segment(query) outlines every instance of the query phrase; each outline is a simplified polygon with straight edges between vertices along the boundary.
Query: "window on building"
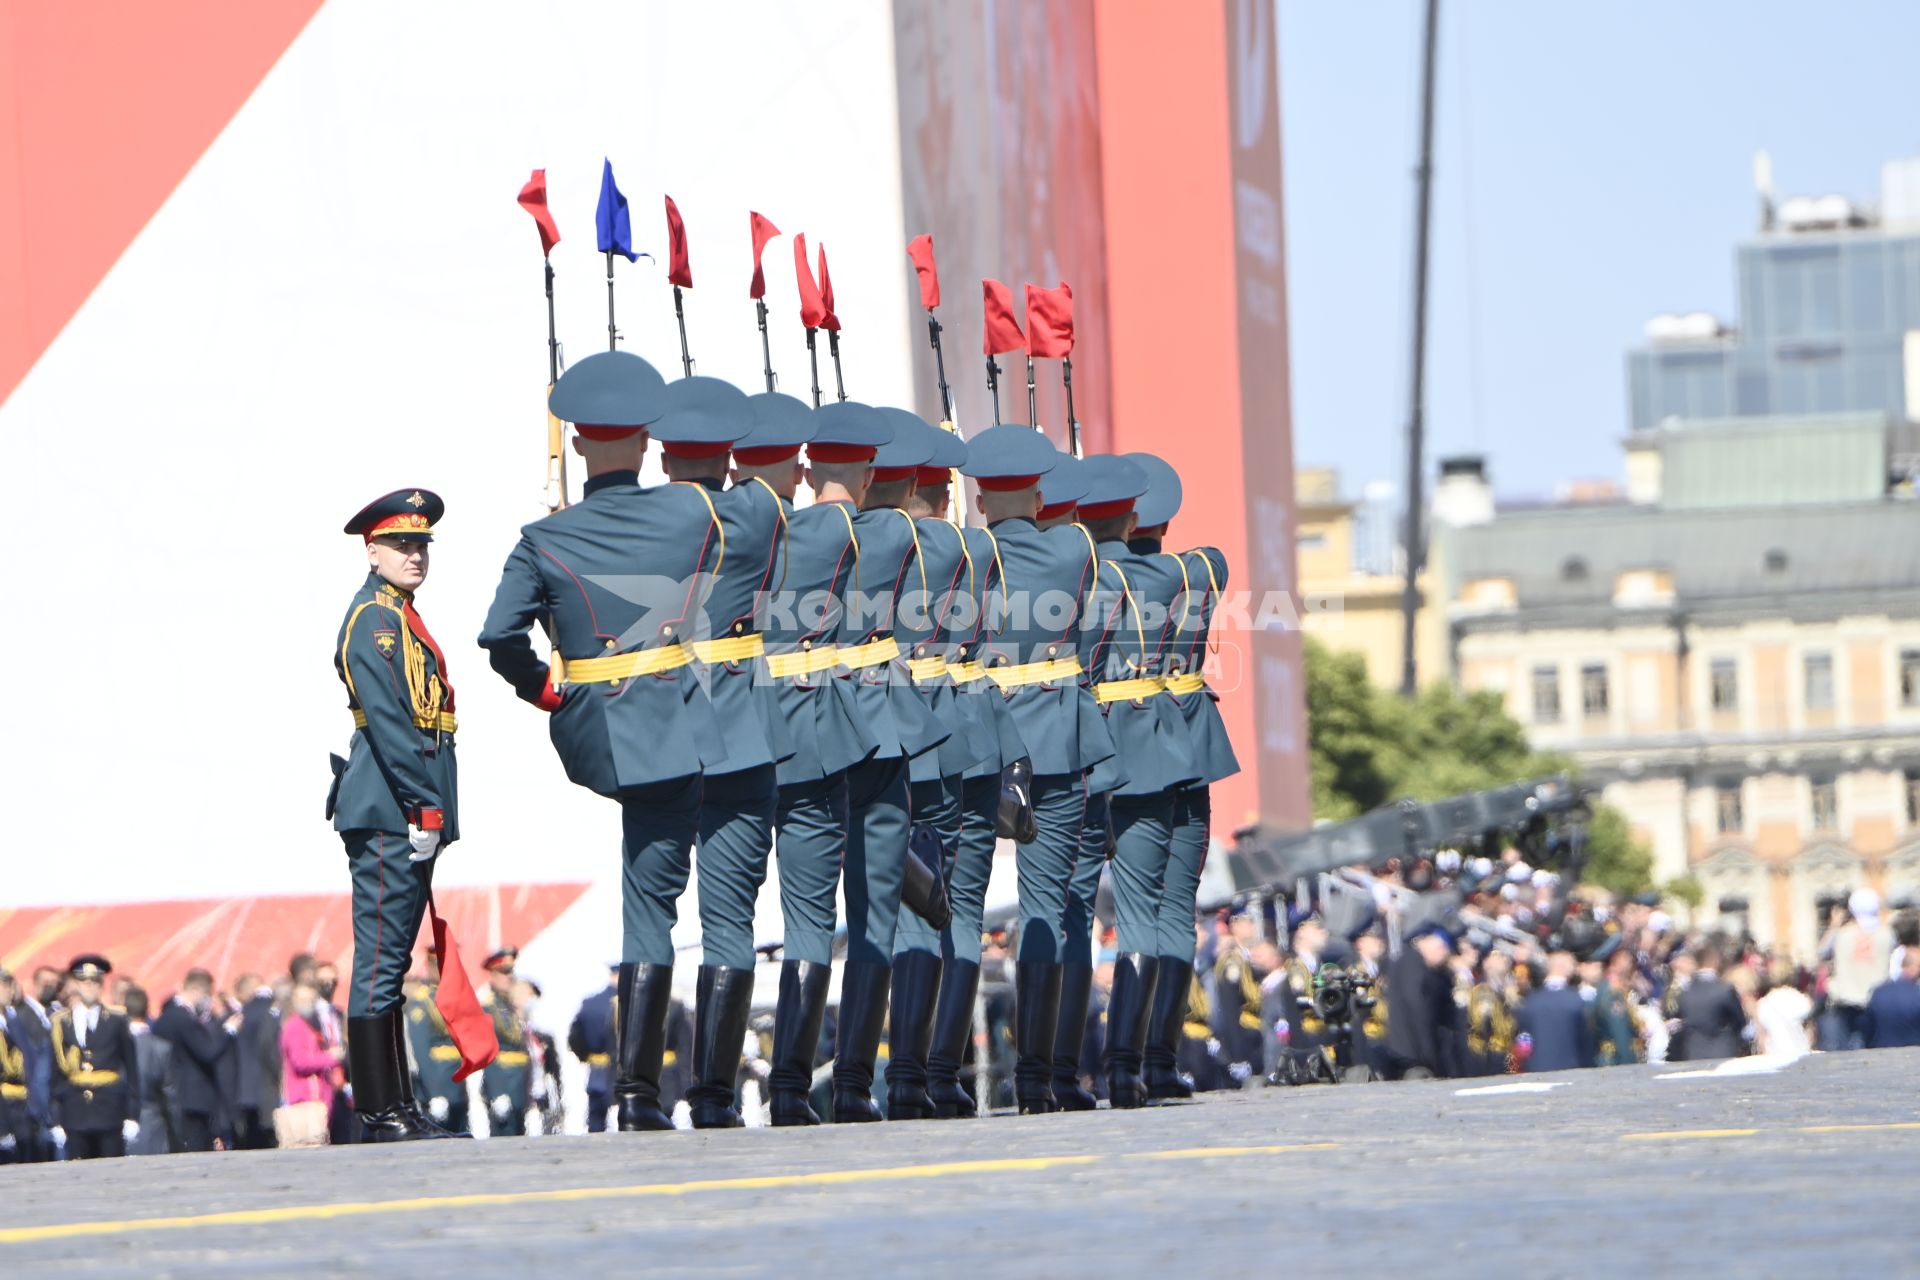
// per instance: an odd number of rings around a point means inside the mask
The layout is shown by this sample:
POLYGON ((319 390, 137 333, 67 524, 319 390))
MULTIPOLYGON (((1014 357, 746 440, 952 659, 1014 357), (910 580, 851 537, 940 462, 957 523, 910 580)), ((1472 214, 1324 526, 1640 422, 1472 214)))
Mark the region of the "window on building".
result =
POLYGON ((1739 698, 1737 668, 1735 660, 1731 658, 1715 658, 1710 663, 1710 688, 1712 709, 1717 712, 1732 712, 1738 709, 1739 698))
POLYGON ((1607 670, 1604 664, 1586 664, 1581 667, 1581 681, 1583 710, 1586 717, 1605 717, 1608 712, 1608 695, 1607 670))
POLYGON ((1297 539, 1299 548, 1303 550, 1323 550, 1327 544, 1327 536, 1324 530, 1316 529, 1309 529, 1300 531, 1297 539))
POLYGON ((1837 801, 1837 790, 1835 780, 1830 777, 1816 777, 1811 780, 1810 794, 1812 827, 1817 831, 1834 831, 1838 829, 1837 801))
POLYGON ((1910 648, 1903 648, 1899 654, 1901 706, 1906 707, 1920 706, 1920 649, 1910 648))
POLYGON ((1722 834, 1732 834, 1741 832, 1744 826, 1740 783, 1736 781, 1725 781, 1717 784, 1715 789, 1716 811, 1716 830, 1722 834))
POLYGON ((1804 685, 1805 707, 1809 710, 1832 710, 1834 703, 1833 674, 1831 654, 1826 652, 1810 652, 1804 656, 1804 685))
POLYGON ((1907 819, 1910 824, 1920 825, 1920 770, 1909 768, 1904 771, 1905 796, 1907 819))
POLYGON ((1532 675, 1533 707, 1533 719, 1536 724, 1558 723, 1561 718, 1559 679, 1559 668, 1554 665, 1539 665, 1534 667, 1532 675))

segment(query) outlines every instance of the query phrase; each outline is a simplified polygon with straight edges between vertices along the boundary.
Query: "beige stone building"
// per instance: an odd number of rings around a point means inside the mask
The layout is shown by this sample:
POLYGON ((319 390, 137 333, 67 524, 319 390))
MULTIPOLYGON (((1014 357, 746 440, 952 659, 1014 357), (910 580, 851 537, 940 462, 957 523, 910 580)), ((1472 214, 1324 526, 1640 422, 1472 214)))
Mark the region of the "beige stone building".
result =
POLYGON ((1636 503, 1515 511, 1449 535, 1453 659, 1463 688, 1497 690, 1540 748, 1567 751, 1654 850, 1658 880, 1691 872, 1706 886, 1705 920, 1714 920, 1724 899, 1746 899, 1752 934, 1810 958, 1820 931, 1817 902, 1866 883, 1893 897, 1920 895, 1920 505, 1902 495, 1899 424, 1879 423, 1879 443, 1845 479, 1825 473, 1819 486, 1797 485, 1795 469, 1811 458, 1860 455, 1858 418, 1833 423, 1752 421, 1743 431, 1634 440, 1636 503), (1828 430, 1835 450, 1815 448, 1828 430))

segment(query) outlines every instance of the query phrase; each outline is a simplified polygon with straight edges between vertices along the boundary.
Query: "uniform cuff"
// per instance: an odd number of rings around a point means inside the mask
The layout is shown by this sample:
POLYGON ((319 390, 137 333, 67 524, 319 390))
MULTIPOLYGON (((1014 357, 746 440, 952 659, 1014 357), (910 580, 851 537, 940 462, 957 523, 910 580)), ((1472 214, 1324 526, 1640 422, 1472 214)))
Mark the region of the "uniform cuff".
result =
POLYGON ((424 831, 440 831, 444 829, 444 811, 439 808, 423 808, 418 811, 418 826, 424 831))
POLYGON ((533 704, 542 710, 548 712, 556 711, 562 706, 563 700, 561 692, 552 684, 552 670, 550 666, 538 694, 532 700, 533 704))

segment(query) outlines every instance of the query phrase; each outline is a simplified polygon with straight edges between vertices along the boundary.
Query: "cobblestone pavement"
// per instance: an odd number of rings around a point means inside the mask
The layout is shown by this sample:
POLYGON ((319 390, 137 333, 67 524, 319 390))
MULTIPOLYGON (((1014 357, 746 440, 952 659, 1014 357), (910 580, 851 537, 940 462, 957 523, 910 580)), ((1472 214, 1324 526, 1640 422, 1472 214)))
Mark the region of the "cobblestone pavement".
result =
POLYGON ((1529 1275, 1911 1273, 1920 1236, 1913 1207, 1920 1184, 1920 1050, 1814 1056, 1773 1073, 1662 1079, 1681 1067, 1637 1067, 1526 1078, 1560 1083, 1548 1092, 1458 1093, 1502 1080, 1257 1090, 1135 1112, 826 1128, 533 1139, 174 1157, 0 1169, 0 1276, 85 1275, 434 1274, 892 1274, 1257 1276, 1315 1266, 1322 1274, 1416 1268, 1421 1276, 1502 1270, 1529 1275))

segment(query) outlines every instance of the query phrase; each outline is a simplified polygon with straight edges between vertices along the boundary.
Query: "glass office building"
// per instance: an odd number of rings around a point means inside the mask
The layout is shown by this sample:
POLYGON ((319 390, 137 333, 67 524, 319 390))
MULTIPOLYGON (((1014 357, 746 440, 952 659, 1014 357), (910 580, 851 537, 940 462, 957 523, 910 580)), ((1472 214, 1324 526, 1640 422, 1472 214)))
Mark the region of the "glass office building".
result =
POLYGON ((1739 332, 1655 340, 1628 355, 1630 427, 1637 432, 1671 418, 1710 418, 1875 411, 1904 417, 1906 402, 1902 355, 1906 332, 1920 328, 1920 226, 1906 224, 1893 228, 1871 224, 1768 232, 1738 249, 1740 317, 1739 332))

